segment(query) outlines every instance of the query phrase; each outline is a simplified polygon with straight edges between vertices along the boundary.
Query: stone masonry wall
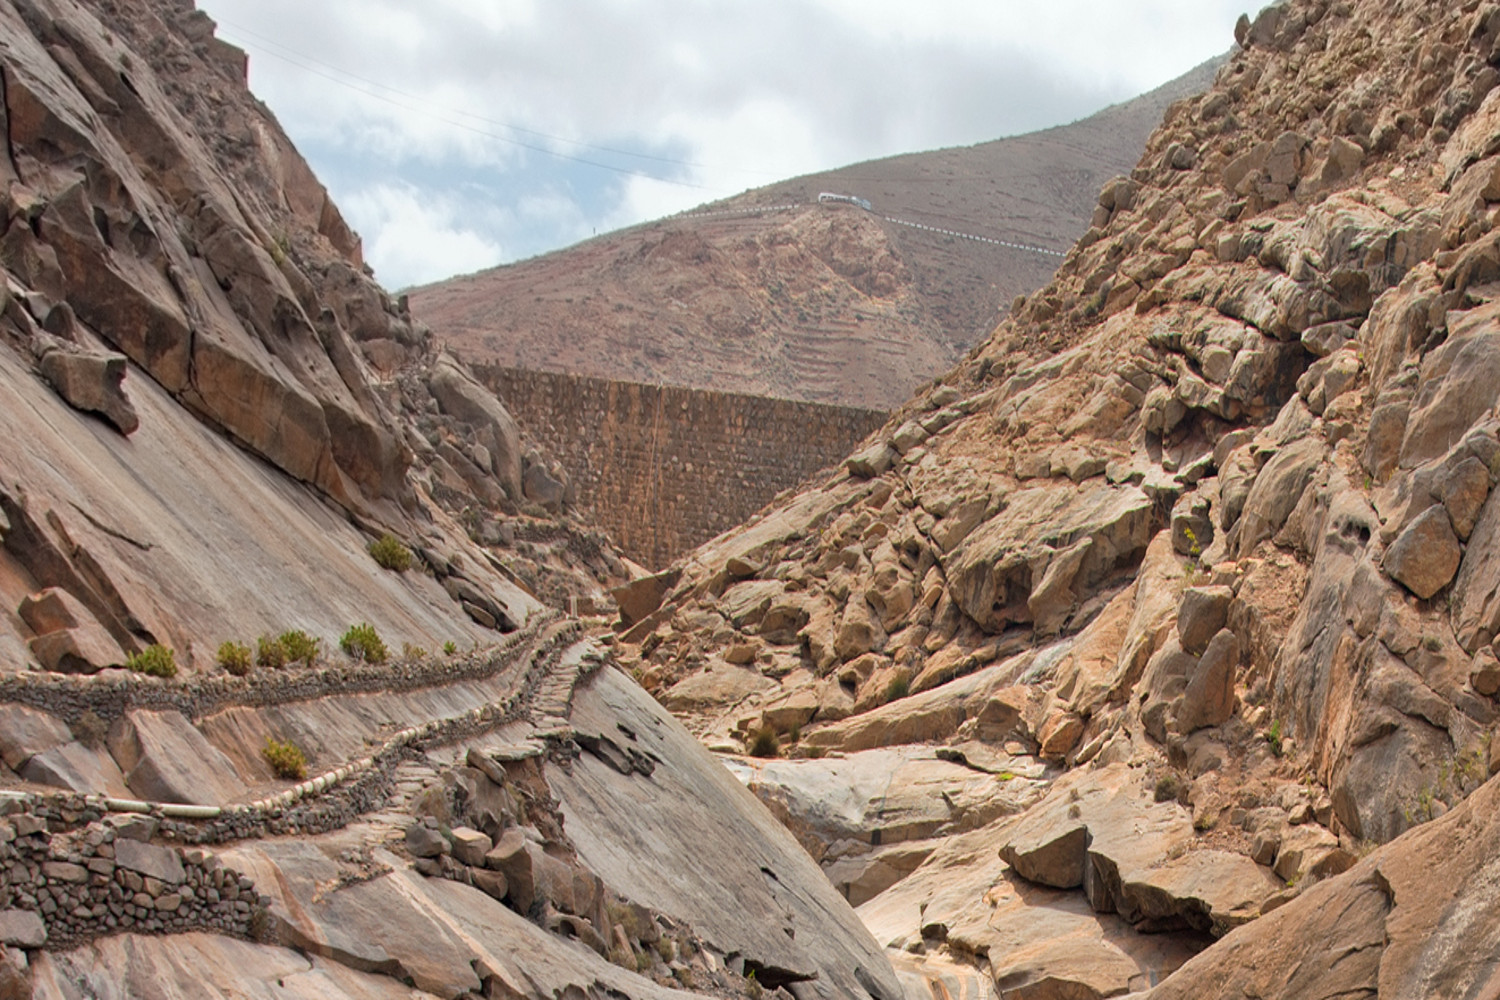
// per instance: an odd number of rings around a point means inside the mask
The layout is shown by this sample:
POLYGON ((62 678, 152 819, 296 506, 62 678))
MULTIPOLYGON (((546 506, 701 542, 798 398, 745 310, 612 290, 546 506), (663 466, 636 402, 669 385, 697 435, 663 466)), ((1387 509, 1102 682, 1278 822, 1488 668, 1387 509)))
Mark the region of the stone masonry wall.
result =
POLYGON ((573 481, 578 507, 590 514, 631 558, 654 569, 750 517, 779 494, 843 459, 862 439, 885 423, 886 413, 746 395, 599 379, 494 366, 476 366, 476 373, 548 453, 559 458, 573 481))

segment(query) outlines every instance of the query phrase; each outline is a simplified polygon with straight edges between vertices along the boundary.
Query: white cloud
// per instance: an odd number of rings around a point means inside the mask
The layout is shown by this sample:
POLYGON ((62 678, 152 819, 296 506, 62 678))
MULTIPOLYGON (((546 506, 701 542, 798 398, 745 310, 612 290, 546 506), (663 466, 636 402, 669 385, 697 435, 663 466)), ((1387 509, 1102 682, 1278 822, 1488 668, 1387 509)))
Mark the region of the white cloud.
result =
POLYGON ((388 282, 436 274, 446 261, 469 262, 489 251, 528 255, 610 226, 633 222, 795 175, 900 152, 983 141, 1074 119, 1173 78, 1229 47, 1238 4, 1227 0, 1049 0, 1044 4, 1009 0, 573 0, 364 0, 200 0, 226 37, 250 49, 253 88, 273 108, 365 236, 368 258, 388 282), (391 194, 424 204, 447 203, 464 224, 420 219, 391 194), (570 201, 540 214, 524 202, 537 197, 570 201), (674 163, 612 153, 619 148, 685 162, 674 163), (578 161, 610 164, 628 173, 600 169, 578 161), (424 245, 422 264, 408 248, 424 245))
POLYGON ((341 206, 357 229, 365 234, 365 257, 371 261, 378 279, 393 290, 491 266, 500 262, 504 254, 500 245, 460 223, 457 206, 446 200, 434 201, 431 196, 407 185, 383 184, 353 192, 341 206))

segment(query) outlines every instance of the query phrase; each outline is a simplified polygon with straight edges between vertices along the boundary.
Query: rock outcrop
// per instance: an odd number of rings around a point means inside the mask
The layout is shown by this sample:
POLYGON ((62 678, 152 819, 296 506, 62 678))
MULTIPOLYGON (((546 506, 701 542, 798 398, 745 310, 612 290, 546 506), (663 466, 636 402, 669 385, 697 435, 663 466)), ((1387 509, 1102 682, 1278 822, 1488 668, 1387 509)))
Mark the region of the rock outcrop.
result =
MULTIPOLYGON (((1394 858, 1441 820, 1452 830, 1491 775, 1497 734, 1497 442, 1494 185, 1500 75, 1492 64, 1499 22, 1490 6, 1294 0, 1242 21, 1238 48, 1208 93, 1173 106, 1135 170, 1104 187, 1094 223, 1049 285, 1026 298, 967 361, 904 407, 841 468, 678 563, 681 576, 647 618, 620 624, 624 660, 653 691, 690 690, 698 673, 730 659, 760 677, 678 705, 704 739, 720 749, 788 754, 816 774, 824 755, 934 743, 938 754, 977 741, 1063 769, 1042 800, 980 835, 948 831, 912 871, 860 907, 906 976, 950 984, 955 963, 979 970, 1002 996, 1112 995, 1157 984, 1162 996, 1214 994, 1327 995, 1382 995, 1483 995, 1489 974, 1437 976, 1414 930, 1406 966, 1380 960, 1391 887, 1362 856, 1394 858), (1269 963, 1235 947, 1271 948, 1284 932, 1306 961, 1269 963), (1136 783, 1101 813, 1093 794, 1125 765, 1136 783), (798 607, 796 633, 765 625, 771 607, 798 607), (1328 907, 1349 916, 1330 937, 1312 929, 1328 907), (1295 983, 1248 969, 1299 968, 1295 983)), ((798 790, 807 779, 760 766, 752 782, 799 833, 825 821, 798 790)), ((1470 907, 1457 887, 1424 927, 1470 907)), ((1487 889, 1474 887, 1473 913, 1485 912, 1487 889)))

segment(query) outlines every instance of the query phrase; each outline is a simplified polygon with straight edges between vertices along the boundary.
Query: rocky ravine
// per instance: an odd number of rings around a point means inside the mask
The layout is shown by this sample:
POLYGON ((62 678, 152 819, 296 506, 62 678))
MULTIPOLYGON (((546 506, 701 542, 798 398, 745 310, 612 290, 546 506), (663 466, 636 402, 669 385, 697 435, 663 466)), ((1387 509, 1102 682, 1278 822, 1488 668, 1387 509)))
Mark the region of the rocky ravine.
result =
POLYGON ((1094 224, 1051 283, 1028 297, 969 360, 906 407, 838 472, 621 593, 622 663, 715 749, 788 757, 734 766, 823 865, 891 955, 914 996, 1101 997, 1152 989, 1151 996, 1488 997, 1497 989, 1494 781, 1499 766, 1496 544, 1500 442, 1496 205, 1500 200, 1500 7, 1487 3, 1293 1, 1240 23, 1237 51, 1207 94, 1173 105, 1136 170, 1104 186, 1094 224))
POLYGON ((517 430, 366 280, 327 200, 293 198, 294 155, 245 93, 235 57, 188 6, 6 0, 0 42, 9 148, 3 357, 22 431, 4 438, 6 663, 29 667, 48 652, 78 676, 26 668, 0 679, 0 997, 174 996, 203 990, 252 996, 783 997, 1491 997, 1498 986, 1496 655, 1496 322, 1500 5, 1299 0, 1243 22, 1238 52, 1207 94, 1172 107, 1137 170, 1104 188, 1094 226, 1057 275, 958 370, 913 401, 840 470, 620 595, 617 636, 548 613, 496 551, 567 491, 517 430), (307 665, 220 672, 216 643, 293 626, 326 641, 307 665), (413 648, 383 664, 334 653, 332 638, 358 615, 413 648), (166 680, 107 668, 155 641, 178 650, 182 675, 166 680), (363 544, 382 528, 409 541, 418 563, 404 573, 376 570, 363 544), (310 759, 301 776, 277 776, 267 740, 294 742, 310 759), (715 760, 703 746, 783 755, 715 760), (425 654, 453 635, 468 651, 425 654))
POLYGON ((570 514, 570 486, 499 403, 362 271, 358 242, 269 114, 244 89, 244 54, 213 39, 213 23, 186 2, 0 1, 0 122, 8 141, 0 158, 0 371, 8 417, 0 459, 0 998, 184 995, 572 998, 791 995, 895 998, 900 986, 876 942, 787 831, 656 703, 605 662, 607 651, 554 609, 570 598, 612 607, 603 588, 630 575, 609 542, 570 514))

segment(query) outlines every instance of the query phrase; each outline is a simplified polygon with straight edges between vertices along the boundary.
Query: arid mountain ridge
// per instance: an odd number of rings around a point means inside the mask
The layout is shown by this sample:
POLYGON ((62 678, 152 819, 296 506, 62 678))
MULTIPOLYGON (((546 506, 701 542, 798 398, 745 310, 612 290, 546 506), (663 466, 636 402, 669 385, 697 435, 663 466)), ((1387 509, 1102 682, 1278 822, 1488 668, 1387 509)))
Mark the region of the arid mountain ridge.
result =
POLYGON ((1043 284, 1061 257, 956 238, 883 221, 885 216, 1061 252, 1087 228, 1095 206, 1092 194, 1107 178, 1128 171, 1168 103, 1206 87, 1214 65, 1209 64, 1140 97, 1069 125, 972 146, 886 158, 774 184, 670 218, 602 236, 556 253, 411 290, 412 309, 467 362, 889 410, 904 401, 918 384, 948 369, 988 332, 1014 298, 1043 284), (825 190, 872 200, 875 212, 816 202, 825 190), (788 205, 792 210, 754 214, 749 209, 788 205))
POLYGON ((1489 998, 1500 990, 1497 654, 1500 286, 1500 5, 1429 0, 1292 0, 1241 20, 1235 52, 1207 92, 1172 105, 1135 168, 1100 191, 1095 220, 1060 268, 958 366, 910 400, 843 465, 657 574, 619 588, 620 622, 564 617, 541 593, 584 596, 625 575, 606 543, 569 515, 569 484, 502 407, 359 270, 358 246, 245 81, 243 59, 188 2, 0 0, 6 146, 0 362, 17 431, 0 439, 0 588, 5 606, 0 689, 0 998, 108 996, 654 998, 1229 997, 1489 998), (410 649, 379 652, 357 622, 410 649), (215 650, 223 640, 247 642, 245 663, 215 650), (249 656, 262 637, 289 657, 249 656))

